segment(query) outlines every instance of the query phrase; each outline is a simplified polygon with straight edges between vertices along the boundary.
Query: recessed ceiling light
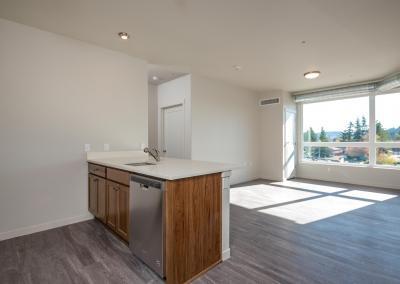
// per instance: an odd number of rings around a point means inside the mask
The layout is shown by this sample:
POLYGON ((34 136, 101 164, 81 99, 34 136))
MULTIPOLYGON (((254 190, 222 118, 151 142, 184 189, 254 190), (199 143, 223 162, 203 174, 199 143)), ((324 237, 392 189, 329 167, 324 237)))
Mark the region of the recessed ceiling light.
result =
POLYGON ((155 76, 152 76, 152 80, 155 81, 159 80, 159 77, 155 76))
POLYGON ((118 35, 121 39, 125 40, 129 39, 129 34, 125 32, 119 32, 118 35))
POLYGON ((236 71, 240 71, 244 68, 240 65, 234 65, 233 67, 236 71))
POLYGON ((304 76, 305 78, 310 80, 315 79, 319 77, 321 73, 320 71, 310 71, 312 72, 308 72, 304 74, 304 76))

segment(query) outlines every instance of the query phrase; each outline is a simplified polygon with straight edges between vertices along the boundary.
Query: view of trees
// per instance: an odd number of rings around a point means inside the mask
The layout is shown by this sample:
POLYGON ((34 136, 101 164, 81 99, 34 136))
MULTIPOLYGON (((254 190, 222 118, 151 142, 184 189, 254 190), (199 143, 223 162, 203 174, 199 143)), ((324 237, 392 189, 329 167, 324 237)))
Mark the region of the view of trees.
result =
MULTIPOLYGON (((304 142, 365 142, 369 141, 369 129, 366 118, 364 116, 353 121, 350 121, 345 129, 340 132, 326 132, 323 126, 318 134, 311 126, 304 134, 304 142)), ((367 147, 305 147, 304 152, 304 157, 314 160, 330 160, 357 163, 368 163, 369 157, 369 152, 367 147)), ((379 148, 377 151, 377 164, 394 165, 400 165, 400 148, 394 148, 388 149, 384 148, 379 148)), ((396 128, 385 129, 381 122, 377 121, 376 124, 376 138, 378 142, 400 141, 400 126, 396 128)))
MULTIPOLYGON (((360 118, 362 119, 357 118, 354 122, 350 121, 347 126, 343 131, 339 132, 332 132, 328 134, 322 127, 319 133, 315 132, 315 131, 311 126, 304 134, 304 141, 307 142, 365 142, 369 140, 369 128, 365 117, 360 118)), ((376 138, 378 142, 400 141, 400 126, 397 128, 393 128, 385 129, 380 121, 376 121, 376 138)))
POLYGON ((368 141, 368 126, 366 122, 366 118, 362 116, 361 122, 359 118, 356 119, 355 123, 351 122, 349 122, 348 126, 342 133, 341 131, 340 140, 342 142, 359 142, 368 141))

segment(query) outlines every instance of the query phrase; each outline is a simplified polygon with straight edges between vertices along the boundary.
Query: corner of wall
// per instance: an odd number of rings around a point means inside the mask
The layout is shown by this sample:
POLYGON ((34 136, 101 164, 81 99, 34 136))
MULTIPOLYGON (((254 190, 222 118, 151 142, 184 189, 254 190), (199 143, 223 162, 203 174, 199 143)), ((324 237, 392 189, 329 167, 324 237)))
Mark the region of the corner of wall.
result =
POLYGON ((280 103, 278 104, 261 107, 260 115, 261 127, 262 152, 261 171, 260 178, 278 181, 283 180, 283 132, 284 106, 288 98, 288 93, 282 90, 272 90, 270 91, 259 94, 259 100, 267 98, 280 98, 280 103))

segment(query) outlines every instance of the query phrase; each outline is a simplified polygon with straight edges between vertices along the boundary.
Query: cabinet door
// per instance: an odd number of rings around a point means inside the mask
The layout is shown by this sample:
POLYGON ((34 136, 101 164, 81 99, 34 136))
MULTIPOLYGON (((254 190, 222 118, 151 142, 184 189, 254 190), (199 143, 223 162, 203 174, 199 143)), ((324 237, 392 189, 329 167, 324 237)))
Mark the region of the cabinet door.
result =
POLYGON ((97 200, 98 184, 99 180, 97 177, 90 174, 89 175, 89 185, 88 183, 89 189, 89 210, 92 214, 96 216, 97 214, 97 200))
POLYGON ((104 223, 106 223, 106 203, 107 197, 106 199, 107 194, 106 189, 106 180, 102 178, 98 178, 97 189, 97 213, 96 217, 101 221, 104 223))
POLYGON ((129 216, 130 212, 129 207, 129 187, 121 185, 119 186, 118 195, 118 200, 117 205, 118 203, 117 212, 117 232, 121 237, 127 241, 129 241, 129 216))
POLYGON ((107 182, 106 190, 107 192, 107 209, 106 216, 107 224, 112 230, 116 231, 117 223, 117 202, 118 188, 118 184, 108 181, 107 182))

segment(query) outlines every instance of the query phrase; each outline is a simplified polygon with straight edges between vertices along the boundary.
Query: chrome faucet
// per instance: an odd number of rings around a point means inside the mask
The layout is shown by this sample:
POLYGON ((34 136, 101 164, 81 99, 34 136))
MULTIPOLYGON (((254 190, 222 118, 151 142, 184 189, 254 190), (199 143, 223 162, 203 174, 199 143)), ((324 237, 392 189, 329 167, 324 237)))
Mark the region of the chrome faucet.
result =
POLYGON ((160 161, 160 152, 155 148, 149 149, 147 146, 145 149, 144 147, 144 152, 149 154, 150 155, 158 162, 160 161))

